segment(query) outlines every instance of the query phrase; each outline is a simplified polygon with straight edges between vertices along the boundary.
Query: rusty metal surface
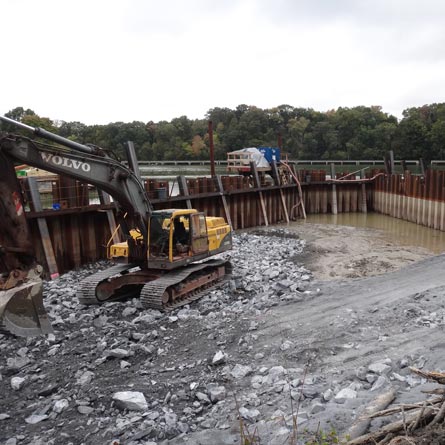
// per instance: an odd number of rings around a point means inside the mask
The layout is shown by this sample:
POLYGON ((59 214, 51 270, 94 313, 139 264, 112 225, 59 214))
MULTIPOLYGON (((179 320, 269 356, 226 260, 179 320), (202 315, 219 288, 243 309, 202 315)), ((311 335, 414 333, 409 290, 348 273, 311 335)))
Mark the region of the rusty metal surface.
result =
POLYGON ((16 177, 14 166, 11 161, 0 152, 0 329, 21 336, 28 336, 47 333, 52 331, 51 326, 43 305, 41 272, 42 268, 37 266, 33 241, 32 233, 29 229, 25 214, 24 204, 19 183, 16 177))
POLYGON ((230 263, 224 260, 217 260, 213 259, 200 264, 194 264, 181 269, 168 272, 158 279, 148 283, 142 288, 140 295, 142 303, 144 307, 162 310, 171 310, 187 304, 200 297, 202 290, 207 289, 214 286, 226 276, 231 273, 231 267, 230 263), (181 292, 181 288, 185 288, 184 292, 181 292))
POLYGON ((27 271, 19 270, 20 269, 16 269, 11 271, 10 271, 9 275, 0 277, 0 290, 8 290, 25 282, 28 274, 27 271))
POLYGON ((6 281, 6 285, 3 290, 0 290, 0 330, 8 332, 18 336, 32 336, 50 333, 53 331, 47 314, 43 304, 43 285, 40 276, 42 270, 41 266, 37 266, 26 273, 22 271, 13 271, 10 275, 10 279, 6 281), (11 281, 12 286, 8 287, 8 281, 11 281))
POLYGON ((0 152, 0 262, 0 275, 8 275, 12 270, 21 269, 27 270, 34 262, 32 239, 30 235, 27 223, 19 184, 15 174, 14 164, 0 152))
POLYGON ((0 291, 0 330, 6 331, 18 336, 32 336, 46 334, 53 332, 48 316, 43 306, 42 289, 42 280, 34 280, 20 285, 6 291, 0 291))
MULTIPOLYGON (((214 216, 221 216, 231 223, 234 230, 243 229, 260 225, 286 222, 288 218, 302 218, 301 211, 295 207, 299 202, 299 196, 296 184, 291 182, 279 186, 275 185, 264 187, 259 180, 255 186, 248 177, 223 175, 216 178, 182 178, 180 184, 183 195, 158 199, 156 190, 167 187, 167 182, 150 179, 146 181, 145 186, 149 196, 156 196, 153 202, 155 209, 170 208, 196 208, 214 216)), ((394 194, 427 199, 440 202, 445 202, 445 172, 427 171, 425 177, 408 174, 376 177, 375 184, 365 184, 365 180, 354 183, 333 185, 326 180, 326 172, 321 171, 311 171, 311 181, 302 183, 302 196, 308 213, 337 213, 370 211, 374 209, 375 199, 375 191, 383 191, 394 194)), ((46 217, 58 267, 61 272, 69 270, 79 265, 105 257, 104 245, 111 234, 109 219, 112 205, 79 206, 86 201, 82 197, 82 188, 76 183, 76 200, 69 201, 77 207, 67 207, 57 212, 44 209, 41 214, 33 212, 28 214, 39 259, 43 258, 43 249, 34 219, 40 216, 46 217)), ((298 177, 305 180, 304 171, 298 171, 298 177)), ((368 174, 372 176, 377 172, 373 170, 368 174)))

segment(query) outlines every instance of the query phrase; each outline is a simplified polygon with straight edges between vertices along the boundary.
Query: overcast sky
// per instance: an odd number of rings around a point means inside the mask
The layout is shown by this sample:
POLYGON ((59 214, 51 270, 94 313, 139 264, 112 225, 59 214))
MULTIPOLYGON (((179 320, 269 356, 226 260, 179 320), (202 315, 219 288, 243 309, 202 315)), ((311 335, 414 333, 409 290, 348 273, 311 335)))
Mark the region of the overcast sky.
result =
POLYGON ((445 101, 445 2, 440 0, 121 0, 0 0, 1 22, 0 32, 2 61, 0 72, 0 114, 19 106, 32 109, 41 116, 55 120, 78 121, 88 124, 105 124, 110 122, 153 121, 167 120, 184 115, 190 118, 204 118, 207 111, 214 107, 234 108, 240 104, 269 108, 283 104, 325 111, 341 107, 381 105, 385 112, 401 117, 402 111, 408 107, 445 101))

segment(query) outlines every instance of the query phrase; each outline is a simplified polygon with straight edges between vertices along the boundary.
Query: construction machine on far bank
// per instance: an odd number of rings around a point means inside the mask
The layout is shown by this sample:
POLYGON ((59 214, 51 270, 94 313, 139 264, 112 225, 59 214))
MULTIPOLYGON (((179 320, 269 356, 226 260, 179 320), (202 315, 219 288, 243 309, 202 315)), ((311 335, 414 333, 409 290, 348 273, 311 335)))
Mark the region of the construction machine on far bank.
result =
POLYGON ((0 115, 1 120, 48 140, 51 144, 13 134, 0 133, 0 195, 2 199, 0 222, 0 328, 18 335, 32 335, 49 332, 51 328, 43 305, 41 273, 42 269, 36 262, 23 209, 22 197, 13 162, 18 162, 70 177, 95 186, 111 195, 118 206, 118 216, 124 241, 108 246, 108 257, 120 263, 93 275, 79 285, 78 297, 81 304, 96 304, 133 295, 139 295, 144 306, 159 309, 172 309, 197 299, 202 291, 222 280, 231 270, 230 263, 222 259, 208 259, 232 248, 232 229, 222 217, 209 217, 194 209, 178 209, 154 210, 137 171, 137 163, 132 144, 128 144, 128 167, 108 155, 107 151, 96 147, 77 143, 39 128, 34 128, 0 115))

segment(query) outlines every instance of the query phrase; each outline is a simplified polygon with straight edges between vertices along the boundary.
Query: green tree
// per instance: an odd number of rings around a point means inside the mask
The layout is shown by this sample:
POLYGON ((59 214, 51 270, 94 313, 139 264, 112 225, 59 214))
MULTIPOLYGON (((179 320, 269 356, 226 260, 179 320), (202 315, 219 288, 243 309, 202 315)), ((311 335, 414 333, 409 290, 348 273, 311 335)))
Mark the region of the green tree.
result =
POLYGON ((33 110, 29 109, 26 109, 26 110, 22 107, 17 107, 4 114, 6 115, 5 116, 15 120, 21 122, 24 117, 27 116, 31 116, 36 114, 33 110))

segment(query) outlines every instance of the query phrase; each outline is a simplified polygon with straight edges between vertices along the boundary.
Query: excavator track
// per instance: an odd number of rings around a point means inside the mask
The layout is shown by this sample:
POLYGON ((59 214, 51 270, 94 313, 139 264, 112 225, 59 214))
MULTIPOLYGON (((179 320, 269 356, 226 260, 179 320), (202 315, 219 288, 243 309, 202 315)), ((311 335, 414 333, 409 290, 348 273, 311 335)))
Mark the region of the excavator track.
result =
MULTIPOLYGON (((200 298, 204 292, 222 282, 231 272, 230 262, 225 260, 211 260, 206 262, 187 266, 182 269, 166 272, 143 286, 140 292, 143 307, 169 311, 187 304, 200 298)), ((88 277, 81 282, 77 295, 79 303, 86 305, 95 305, 110 301, 121 299, 127 295, 116 294, 114 298, 104 299, 98 298, 97 290, 101 283, 109 280, 113 277, 123 274, 136 266, 131 264, 118 264, 88 277)))
POLYGON ((103 281, 108 279, 113 276, 121 273, 125 271, 134 267, 134 265, 130 264, 119 264, 89 276, 80 283, 80 288, 77 293, 78 302, 85 305, 95 305, 103 303, 104 301, 98 299, 96 293, 96 289, 99 284, 103 281))
POLYGON ((229 261, 223 260, 211 260, 204 263, 190 265, 183 269, 169 272, 157 279, 144 285, 141 291, 140 298, 144 307, 160 310, 170 311, 187 304, 200 298, 205 291, 214 287, 224 281, 231 272, 231 266, 229 261), (174 289, 178 287, 183 287, 188 289, 183 293, 179 292, 177 296, 174 296, 174 289), (220 270, 224 267, 224 271, 220 270))

